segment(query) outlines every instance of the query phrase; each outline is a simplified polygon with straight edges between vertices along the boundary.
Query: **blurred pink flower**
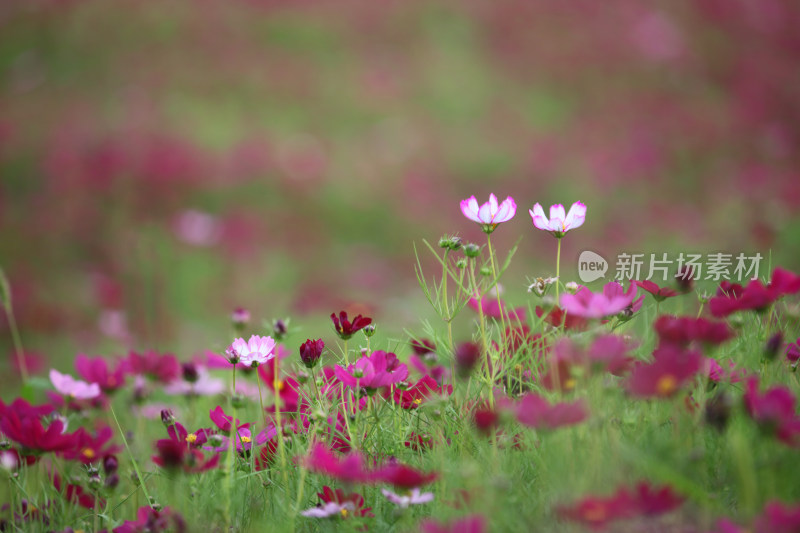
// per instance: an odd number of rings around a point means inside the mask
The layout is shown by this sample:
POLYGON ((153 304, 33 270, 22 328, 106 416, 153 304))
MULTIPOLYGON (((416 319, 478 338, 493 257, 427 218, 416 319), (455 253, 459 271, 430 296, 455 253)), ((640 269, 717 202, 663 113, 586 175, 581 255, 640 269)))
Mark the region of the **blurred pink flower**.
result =
POLYGON ((686 351, 673 345, 666 345, 658 348, 653 352, 654 361, 650 363, 639 363, 633 369, 626 385, 628 392, 634 396, 643 398, 652 397, 671 397, 680 390, 681 386, 690 380, 703 368, 703 358, 698 351, 686 351))
POLYGON ((587 418, 589 413, 584 401, 580 400, 572 403, 559 403, 551 406, 543 397, 530 393, 521 399, 516 408, 516 418, 523 425, 536 428, 549 429, 578 424, 587 418))
POLYGON ((221 225, 217 217, 201 211, 191 209, 180 212, 175 218, 173 224, 173 230, 176 236, 185 243, 196 246, 205 247, 214 245, 219 241, 222 231, 221 225))
POLYGON ((74 379, 72 376, 63 374, 52 368, 49 375, 51 382, 57 391, 61 394, 68 397, 81 400, 93 399, 97 397, 102 393, 99 385, 95 383, 89 383, 79 380, 74 379))
POLYGON ((550 208, 550 219, 547 218, 541 205, 537 202, 529 212, 532 218, 534 226, 541 230, 551 232, 555 237, 560 238, 564 236, 569 230, 577 228, 584 224, 587 207, 579 201, 573 204, 567 214, 563 205, 559 204, 552 205, 550 208))
POLYGON ((421 493, 419 488, 414 488, 407 494, 399 495, 387 489, 382 489, 381 492, 388 500, 402 508, 406 508, 410 505, 422 504, 431 502, 434 498, 434 494, 429 492, 421 493))
POLYGON ((565 294, 561 296, 561 306, 568 314, 585 318, 601 318, 619 313, 629 307, 635 312, 641 305, 641 299, 634 301, 636 293, 636 284, 631 284, 626 292, 620 284, 612 281, 604 286, 602 294, 594 293, 586 288, 582 288, 575 294, 565 294))
POLYGON ((495 229, 498 224, 511 220, 514 216, 516 212, 516 205, 514 199, 509 196, 499 205, 495 194, 490 194, 489 201, 481 205, 478 204, 477 200, 474 195, 468 199, 461 201, 460 206, 462 213, 469 219, 483 225, 486 232, 489 233, 495 229))

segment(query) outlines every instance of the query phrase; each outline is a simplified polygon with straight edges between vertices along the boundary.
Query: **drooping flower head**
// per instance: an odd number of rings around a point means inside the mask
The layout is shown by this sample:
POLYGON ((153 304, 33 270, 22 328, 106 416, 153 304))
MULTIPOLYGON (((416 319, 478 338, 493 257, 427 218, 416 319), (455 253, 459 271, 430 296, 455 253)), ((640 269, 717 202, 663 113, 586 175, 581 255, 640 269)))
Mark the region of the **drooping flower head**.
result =
POLYGON ((550 219, 547 218, 541 205, 537 202, 529 212, 532 218, 534 226, 541 230, 549 232, 557 238, 562 238, 569 230, 578 228, 584 223, 587 207, 579 201, 573 204, 567 214, 563 205, 559 204, 552 205, 550 208, 550 219))
POLYGON ((489 201, 481 205, 478 204, 477 200, 474 195, 468 199, 461 201, 460 206, 461 210, 465 217, 482 225, 482 228, 487 234, 493 232, 499 224, 511 220, 514 216, 516 212, 516 205, 514 199, 509 196, 503 202, 498 204, 497 198, 494 194, 490 194, 489 201))
POLYGON ((257 335, 252 335, 246 343, 243 338, 237 338, 233 342, 226 350, 226 354, 232 363, 239 362, 248 366, 256 367, 274 358, 275 341, 269 336, 262 337, 257 335))

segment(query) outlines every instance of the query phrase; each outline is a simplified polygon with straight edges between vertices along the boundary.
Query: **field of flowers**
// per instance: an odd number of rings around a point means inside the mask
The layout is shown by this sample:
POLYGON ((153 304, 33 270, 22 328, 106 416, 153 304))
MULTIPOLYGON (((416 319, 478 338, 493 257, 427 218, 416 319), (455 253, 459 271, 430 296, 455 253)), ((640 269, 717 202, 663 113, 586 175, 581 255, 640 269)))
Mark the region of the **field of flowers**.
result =
POLYGON ((369 0, 119 0, 6 0, 0 11, 0 532, 421 531, 425 532, 586 531, 721 533, 800 532, 800 416, 796 402, 800 389, 800 98, 800 7, 790 0, 685 0, 651 5, 632 0, 554 2, 455 0, 376 2, 369 0))

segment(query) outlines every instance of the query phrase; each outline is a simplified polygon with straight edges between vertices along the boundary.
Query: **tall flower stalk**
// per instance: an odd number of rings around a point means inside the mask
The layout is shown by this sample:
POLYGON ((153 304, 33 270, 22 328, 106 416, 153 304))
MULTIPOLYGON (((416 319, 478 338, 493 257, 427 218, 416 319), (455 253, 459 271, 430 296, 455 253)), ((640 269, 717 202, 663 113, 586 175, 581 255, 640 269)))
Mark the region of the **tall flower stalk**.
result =
POLYGON ((533 224, 538 229, 549 232, 558 239, 557 252, 556 277, 556 302, 559 301, 560 286, 561 282, 560 277, 560 268, 561 240, 568 231, 577 228, 584 224, 587 207, 579 201, 571 206, 568 214, 562 204, 555 204, 550 207, 550 216, 548 220, 540 203, 536 203, 529 212, 532 218, 533 224))

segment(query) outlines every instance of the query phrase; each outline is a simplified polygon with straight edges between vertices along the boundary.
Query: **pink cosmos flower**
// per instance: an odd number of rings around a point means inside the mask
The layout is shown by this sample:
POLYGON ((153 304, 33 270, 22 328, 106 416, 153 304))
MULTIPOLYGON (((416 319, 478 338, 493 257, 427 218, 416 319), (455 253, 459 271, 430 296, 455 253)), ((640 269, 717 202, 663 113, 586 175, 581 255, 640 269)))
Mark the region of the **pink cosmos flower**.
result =
POLYGON ((634 302, 636 291, 636 284, 631 284, 626 292, 619 283, 612 281, 604 286, 602 294, 594 293, 586 288, 582 288, 575 294, 562 294, 560 305, 568 314, 584 318, 601 318, 619 313, 629 307, 633 313, 641 306, 642 297, 634 302))
POLYGON ((97 383, 103 391, 110 392, 122 387, 125 383, 125 365, 121 363, 116 364, 113 373, 110 368, 107 361, 103 357, 92 358, 80 353, 75 360, 75 368, 80 377, 91 383, 97 383))
POLYGON ((628 392, 637 397, 669 397, 675 394, 681 386, 692 378, 702 369, 703 358, 698 351, 685 351, 672 345, 666 345, 658 347, 653 353, 654 362, 650 363, 639 363, 633 369, 626 385, 628 392))
POLYGON ((316 518, 326 518, 336 516, 346 517, 348 513, 352 513, 355 509, 354 504, 348 501, 341 503, 331 501, 324 504, 324 505, 311 508, 300 513, 302 516, 316 518))
POLYGON ((569 230, 578 228, 584 223, 587 207, 579 201, 573 204, 567 214, 563 205, 559 204, 552 205, 550 208, 550 219, 547 218, 541 205, 537 202, 529 212, 532 218, 534 226, 540 230, 547 231, 558 238, 562 238, 569 230))
POLYGON ((490 233, 496 228, 498 224, 511 220, 514 216, 516 212, 516 205, 514 199, 509 196, 499 205, 495 194, 490 194, 489 201, 481 205, 478 204, 477 200, 474 195, 468 199, 461 201, 460 206, 461 210, 465 217, 473 221, 483 225, 484 232, 490 233))
POLYGON ((257 335, 252 335, 246 343, 243 338, 238 338, 225 350, 229 360, 234 364, 238 362, 247 366, 256 367, 274 358, 275 341, 271 337, 267 336, 262 337, 257 335))
POLYGON ((796 365, 800 359, 800 337, 795 342, 788 345, 786 351, 786 358, 791 364, 796 365))
POLYGON ((363 457, 360 453, 354 452, 341 459, 331 450, 325 444, 318 443, 313 446, 305 462, 307 468, 310 471, 324 474, 344 482, 357 483, 368 483, 373 481, 373 475, 365 467, 363 457))
POLYGON ((582 399, 572 403, 565 402, 551 405, 543 398, 535 394, 527 394, 516 407, 516 415, 519 422, 530 427, 548 429, 554 429, 558 427, 578 424, 588 417, 588 409, 582 399))
POLYGON ((413 488, 408 494, 400 495, 386 489, 381 490, 382 494, 391 502, 402 508, 406 508, 410 505, 424 504, 433 501, 434 497, 433 493, 428 492, 424 493, 421 493, 419 488, 413 488))
POLYGON ((726 323, 710 321, 703 318, 685 317, 678 317, 666 315, 661 315, 656 321, 653 326, 657 333, 661 343, 679 346, 687 346, 693 342, 699 342, 705 344, 718 345, 734 337, 735 333, 726 323))
POLYGON ((429 484, 438 478, 437 472, 424 473, 406 465, 395 463, 390 463, 374 471, 372 477, 373 481, 387 483, 392 485, 397 488, 409 490, 429 484))
POLYGON ((97 398, 101 393, 100 386, 96 383, 90 384, 80 380, 74 379, 71 375, 62 374, 55 369, 51 369, 49 374, 51 382, 57 391, 61 394, 68 397, 80 400, 85 400, 97 398))
POLYGON ((395 354, 382 351, 375 351, 371 356, 362 358, 346 369, 338 365, 334 368, 336 377, 345 385, 353 388, 360 387, 368 389, 375 389, 400 382, 408 377, 408 370, 406 365, 399 362, 395 354))
MULTIPOLYGON (((189 381, 179 378, 164 386, 164 392, 170 395, 201 396, 211 396, 223 393, 226 388, 224 381, 220 379, 211 377, 207 369, 201 366, 196 366, 197 376, 194 381, 189 381)), ((237 383, 237 391, 240 388, 237 383)))

